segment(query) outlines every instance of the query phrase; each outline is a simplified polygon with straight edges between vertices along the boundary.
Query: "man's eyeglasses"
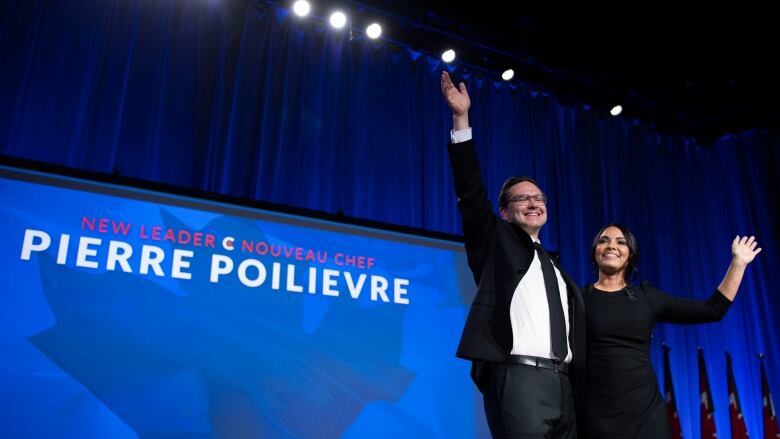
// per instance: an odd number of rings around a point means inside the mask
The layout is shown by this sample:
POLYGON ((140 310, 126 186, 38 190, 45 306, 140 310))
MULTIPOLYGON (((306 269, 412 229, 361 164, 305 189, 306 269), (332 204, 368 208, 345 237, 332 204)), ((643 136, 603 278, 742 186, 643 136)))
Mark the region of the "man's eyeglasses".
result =
POLYGON ((508 203, 518 202, 521 203, 528 203, 532 199, 537 202, 546 203, 547 199, 546 195, 542 193, 538 193, 533 195, 527 194, 518 194, 508 198, 508 203))

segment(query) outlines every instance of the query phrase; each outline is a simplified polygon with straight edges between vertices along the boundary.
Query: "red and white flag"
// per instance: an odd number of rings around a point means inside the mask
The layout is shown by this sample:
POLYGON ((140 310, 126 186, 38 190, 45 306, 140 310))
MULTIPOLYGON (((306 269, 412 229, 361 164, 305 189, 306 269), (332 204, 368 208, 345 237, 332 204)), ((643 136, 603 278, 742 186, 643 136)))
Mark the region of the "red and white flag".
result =
POLYGON ((747 431, 745 420, 742 413, 732 367, 732 362, 730 354, 726 351, 727 379, 729 402, 729 415, 732 435, 732 439, 748 439, 749 435, 747 431))
POLYGON ((672 432, 672 439, 682 439, 682 434, 680 421, 676 403, 675 394, 672 380, 669 355, 670 347, 664 343, 662 345, 664 352, 664 378, 665 404, 670 427, 672 432))
POLYGON ((709 383, 703 355, 703 351, 701 347, 697 347, 698 355, 699 380, 700 396, 700 413, 701 439, 716 439, 717 435, 714 416, 714 407, 712 401, 709 383))
POLYGON ((769 386, 763 361, 763 354, 759 354, 761 373, 763 409, 764 439, 780 439, 780 428, 778 425, 776 414, 769 386))

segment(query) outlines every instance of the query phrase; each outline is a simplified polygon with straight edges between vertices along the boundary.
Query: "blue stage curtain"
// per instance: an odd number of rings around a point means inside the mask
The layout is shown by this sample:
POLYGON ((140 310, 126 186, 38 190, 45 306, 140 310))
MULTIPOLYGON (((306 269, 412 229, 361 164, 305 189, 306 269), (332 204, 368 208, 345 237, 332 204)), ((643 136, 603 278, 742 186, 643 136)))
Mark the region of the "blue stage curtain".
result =
POLYGON ((439 74, 445 68, 467 83, 472 100, 471 120, 486 184, 493 195, 507 175, 533 175, 549 195, 550 219, 541 236, 546 246, 560 251, 567 271, 583 283, 596 279, 586 253, 594 233, 606 222, 619 221, 635 231, 641 247, 640 277, 667 292, 705 299, 720 282, 730 259, 730 242, 736 234, 755 234, 765 250, 750 267, 736 302, 722 323, 694 326, 660 325, 655 332, 652 353, 654 364, 661 365, 661 341, 668 342, 684 436, 698 437, 698 383, 695 346, 705 349, 720 435, 729 432, 724 350, 733 354, 735 375, 749 431, 756 436, 761 432, 761 396, 757 352, 766 352, 770 384, 780 396, 780 297, 771 285, 780 285, 780 211, 780 138, 776 132, 757 129, 724 137, 707 148, 627 118, 608 118, 583 104, 562 105, 554 95, 519 82, 506 83, 473 69, 446 66, 433 55, 385 41, 371 42, 346 30, 334 31, 312 20, 300 20, 278 6, 239 0, 6 0, 0 3, 0 154, 243 197, 435 231, 461 233, 445 146, 452 119, 439 91, 439 74))

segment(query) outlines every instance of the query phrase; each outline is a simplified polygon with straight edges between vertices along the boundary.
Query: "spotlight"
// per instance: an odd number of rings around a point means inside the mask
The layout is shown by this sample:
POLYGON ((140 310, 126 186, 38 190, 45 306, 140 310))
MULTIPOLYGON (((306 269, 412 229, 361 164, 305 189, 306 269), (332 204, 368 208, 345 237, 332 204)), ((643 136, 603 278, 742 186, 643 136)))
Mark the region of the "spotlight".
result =
POLYGON ((335 29, 340 29, 344 27, 347 21, 347 17, 344 13, 340 11, 336 11, 330 15, 329 21, 332 27, 337 28, 335 29))
POLYGON ((503 72, 501 76, 505 81, 509 81, 514 77, 514 73, 513 69, 507 69, 507 70, 503 72))
POLYGON ((376 23, 371 23, 366 29, 366 35, 371 39, 376 39, 380 37, 382 33, 382 29, 380 25, 376 23))
POLYGON ((309 2, 305 0, 296 0, 293 5, 293 11, 297 16, 302 17, 308 15, 311 9, 311 6, 309 2))
POLYGON ((455 58, 455 51, 451 49, 449 49, 444 52, 443 52, 441 56, 442 60, 446 63, 448 63, 452 62, 455 58))
POLYGON ((610 110, 610 114, 613 116, 617 116, 621 114, 623 109, 621 105, 616 105, 610 110))

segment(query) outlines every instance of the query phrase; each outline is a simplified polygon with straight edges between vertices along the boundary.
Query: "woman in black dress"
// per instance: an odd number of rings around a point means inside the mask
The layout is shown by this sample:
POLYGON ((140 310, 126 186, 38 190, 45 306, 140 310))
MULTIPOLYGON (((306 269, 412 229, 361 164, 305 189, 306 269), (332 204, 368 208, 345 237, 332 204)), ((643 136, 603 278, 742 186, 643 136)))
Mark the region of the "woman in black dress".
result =
POLYGON ((649 357, 650 338, 655 322, 680 323, 699 323, 717 321, 722 319, 735 297, 746 267, 761 250, 753 237, 736 237, 732 243, 732 260, 720 285, 707 301, 686 299, 669 295, 644 283, 640 286, 630 286, 629 282, 636 272, 638 256, 636 239, 628 229, 615 223, 604 227, 595 237, 591 250, 591 257, 598 269, 598 282, 585 287, 588 349, 587 411, 583 416, 577 415, 578 421, 583 422, 587 438, 662 438, 671 437, 662 396, 649 357))

